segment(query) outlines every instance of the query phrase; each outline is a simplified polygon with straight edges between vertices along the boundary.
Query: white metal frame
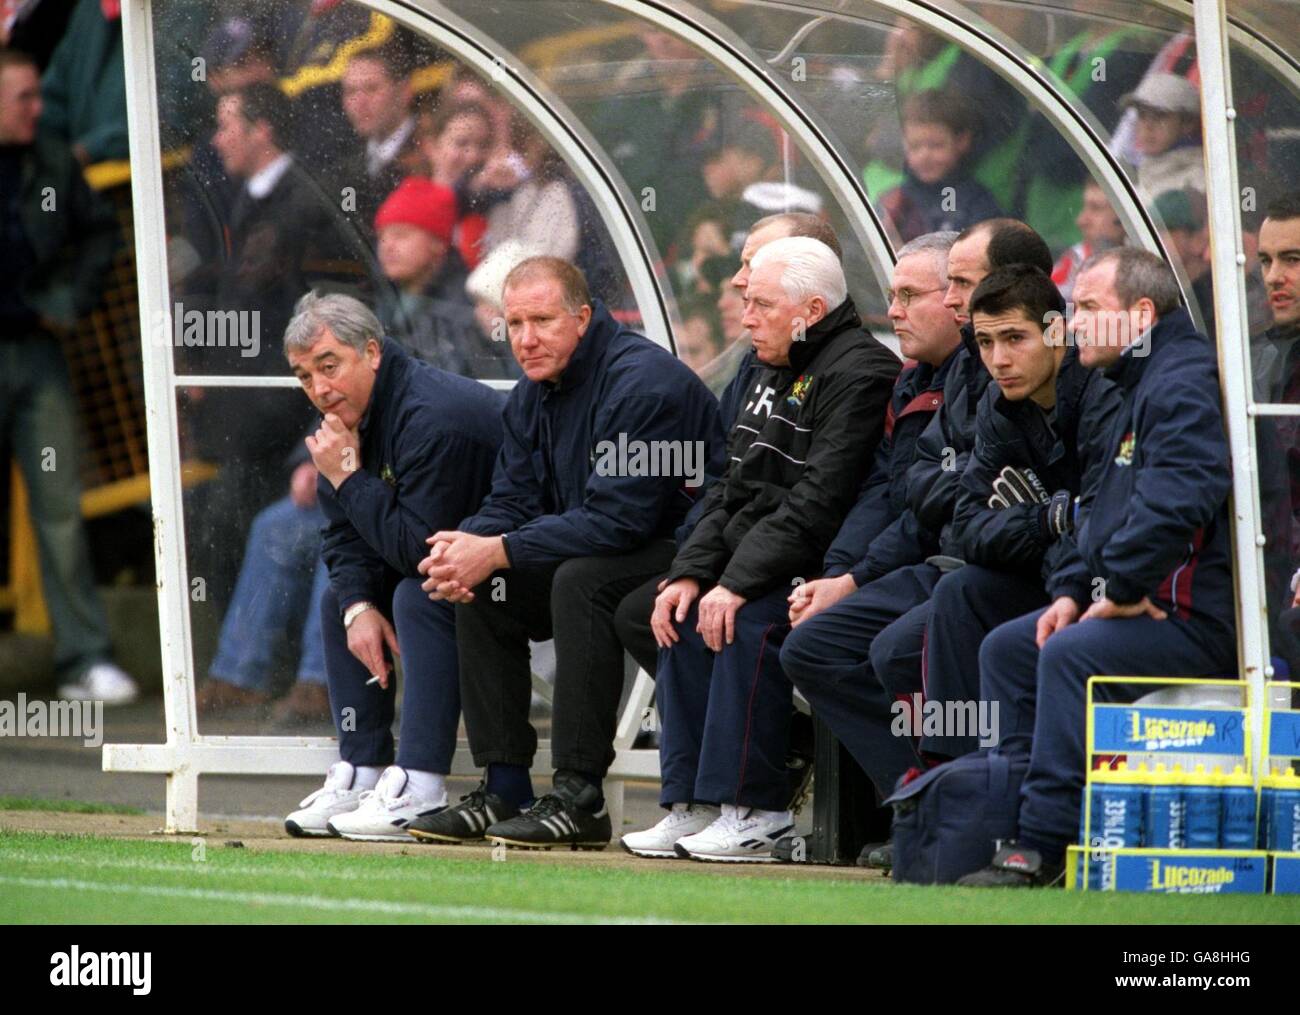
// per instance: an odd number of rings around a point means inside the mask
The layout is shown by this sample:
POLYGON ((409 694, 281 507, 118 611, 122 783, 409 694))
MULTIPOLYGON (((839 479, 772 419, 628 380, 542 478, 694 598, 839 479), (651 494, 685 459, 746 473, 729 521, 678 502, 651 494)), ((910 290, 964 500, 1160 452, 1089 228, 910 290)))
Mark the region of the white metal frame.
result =
MULTIPOLYGON (((161 745, 104 745, 103 769, 167 775, 166 832, 185 832, 197 828, 199 774, 319 775, 337 756, 334 738, 239 736, 201 736, 196 729, 192 656, 174 390, 186 386, 293 387, 294 379, 176 376, 170 349, 143 342, 149 464, 152 484, 167 740, 161 745)), ((1253 419, 1258 415, 1292 414, 1289 407, 1255 405, 1251 394, 1242 251, 1222 237, 1240 237, 1224 0, 1193 0, 1201 68, 1210 205, 1213 222, 1213 261, 1227 423, 1234 464, 1235 550, 1241 611, 1239 627, 1240 653, 1259 723, 1265 677, 1271 674, 1265 646, 1262 544, 1256 491, 1253 419)), ((671 343, 664 294, 651 268, 653 244, 619 178, 592 139, 556 111, 563 108, 529 73, 432 0, 368 0, 367 5, 440 42, 498 83, 558 150, 581 155, 573 167, 605 217, 653 336, 671 343)), ((126 0, 123 14, 141 317, 169 306, 151 0, 126 0)), ((729 67, 807 148, 845 209, 859 209, 868 255, 887 274, 893 256, 853 176, 847 173, 823 132, 731 36, 728 48, 681 19, 689 5, 648 0, 601 0, 605 3, 661 24, 729 67)), ((1125 225, 1155 251, 1162 250, 1149 219, 1091 125, 1003 40, 994 46, 1011 64, 995 67, 1035 102, 1093 170, 1099 170, 1125 225)), ((629 752, 652 687, 649 676, 641 672, 620 722, 610 789, 611 810, 621 810, 623 778, 657 778, 658 764, 653 752, 629 752)), ((908 0, 875 0, 875 5, 918 20, 992 64, 996 56, 980 50, 993 40, 957 22, 954 4, 935 5, 908 0)), ((453 772, 474 770, 464 746, 457 749, 453 772)), ((550 767, 549 749, 541 746, 535 764, 550 767)), ((854 18, 843 10, 821 12, 854 18)))
POLYGON ((1251 359, 1247 309, 1235 139, 1236 112, 1233 108, 1225 0, 1194 0, 1194 23, 1202 93, 1202 113, 1207 176, 1207 195, 1211 226, 1211 262, 1216 298, 1215 309, 1226 424, 1231 452, 1235 566, 1238 602, 1238 656, 1249 688, 1254 750, 1253 765, 1258 780, 1267 751, 1262 735, 1266 680, 1273 675, 1267 647, 1267 605, 1264 581, 1263 548, 1266 540, 1262 530, 1256 480, 1258 472, 1250 369, 1251 359))
MULTIPOLYGON (((102 757, 104 771, 166 774, 165 832, 192 832, 198 825, 198 777, 202 774, 321 775, 337 757, 337 741, 325 737, 201 735, 197 729, 187 572, 174 392, 182 387, 296 388, 295 378, 176 374, 171 349, 147 339, 142 345, 162 656, 166 741, 161 744, 105 744, 102 757)), ((502 53, 494 54, 486 40, 430 0, 422 3, 423 11, 387 0, 367 0, 366 5, 439 42, 495 82, 566 158, 596 204, 617 248, 643 315, 647 335, 667 347, 673 348, 665 295, 651 267, 656 257, 648 229, 606 156, 556 98, 543 95, 542 85, 502 53)), ((151 0, 126 0, 123 17, 139 299, 142 320, 168 319, 170 304, 167 265, 151 0)), ((658 777, 657 754, 630 750, 653 689, 649 675, 639 673, 619 726, 606 795, 614 825, 621 826, 623 779, 658 777)), ((477 772, 465 745, 457 745, 453 774, 477 772)), ((550 769, 549 744, 540 744, 534 765, 550 769)))

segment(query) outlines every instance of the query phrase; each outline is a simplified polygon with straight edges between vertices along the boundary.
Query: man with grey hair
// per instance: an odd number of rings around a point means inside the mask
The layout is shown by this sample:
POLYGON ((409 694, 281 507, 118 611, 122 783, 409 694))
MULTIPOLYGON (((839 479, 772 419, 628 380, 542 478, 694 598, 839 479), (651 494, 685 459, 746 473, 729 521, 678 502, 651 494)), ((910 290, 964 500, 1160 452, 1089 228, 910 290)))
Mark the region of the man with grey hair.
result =
POLYGON ((651 621, 660 649, 657 692, 661 721, 662 805, 671 812, 653 829, 625 837, 624 846, 639 855, 738 861, 768 861, 772 842, 792 828, 787 752, 793 690, 780 671, 777 653, 788 627, 786 598, 793 586, 820 570, 822 557, 856 497, 883 431, 886 405, 899 366, 897 358, 863 329, 836 256, 824 243, 804 236, 767 243, 753 258, 743 317, 760 365, 729 440, 730 465, 723 479, 711 488, 698 524, 675 556, 655 605, 651 621), (676 817, 687 811, 712 822, 690 833, 676 817))
POLYGON ((430 533, 450 528, 475 509, 487 491, 502 432, 499 397, 484 386, 417 361, 384 334, 372 311, 354 297, 310 293, 300 299, 284 336, 284 354, 322 420, 306 444, 319 474, 317 494, 325 519, 322 554, 330 579, 320 607, 326 671, 342 760, 331 767, 323 788, 310 795, 285 822, 291 835, 340 835, 352 839, 409 841, 404 829, 412 819, 443 809, 460 712, 453 609, 446 603, 431 603, 421 590, 418 568, 430 533), (400 747, 395 757, 391 730, 396 694, 391 658, 402 655, 405 686, 400 747))

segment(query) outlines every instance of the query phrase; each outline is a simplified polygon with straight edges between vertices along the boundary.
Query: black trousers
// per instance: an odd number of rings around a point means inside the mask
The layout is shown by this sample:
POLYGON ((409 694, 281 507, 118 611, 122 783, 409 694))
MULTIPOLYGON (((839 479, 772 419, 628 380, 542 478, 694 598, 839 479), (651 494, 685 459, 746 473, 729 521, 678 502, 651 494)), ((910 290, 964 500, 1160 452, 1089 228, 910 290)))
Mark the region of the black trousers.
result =
POLYGON ((499 571, 475 590, 475 601, 455 607, 463 715, 475 764, 482 767, 492 763, 531 765, 538 739, 529 719, 531 693, 529 642, 555 638, 556 670, 553 703, 552 758, 555 769, 571 769, 603 777, 614 757, 613 745, 624 674, 624 650, 614 627, 614 613, 627 593, 666 572, 676 551, 673 541, 664 538, 621 556, 574 558, 550 568, 499 571))
POLYGON ((656 673, 659 649, 650 625, 650 619, 658 592, 658 586, 664 575, 658 575, 632 590, 617 604, 614 616, 615 629, 622 644, 633 660, 653 678, 656 673))

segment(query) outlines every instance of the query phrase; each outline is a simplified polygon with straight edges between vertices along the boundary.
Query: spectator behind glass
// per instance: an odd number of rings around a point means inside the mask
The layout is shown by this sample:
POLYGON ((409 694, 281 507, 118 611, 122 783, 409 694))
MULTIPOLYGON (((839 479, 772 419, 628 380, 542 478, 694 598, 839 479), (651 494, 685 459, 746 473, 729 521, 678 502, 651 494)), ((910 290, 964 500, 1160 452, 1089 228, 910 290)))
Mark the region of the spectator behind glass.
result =
POLYGON ((41 125, 42 130, 55 133, 68 143, 81 165, 112 159, 129 158, 123 48, 119 5, 101 4, 99 0, 79 0, 63 39, 55 50, 41 83, 45 105, 41 125))
POLYGON ((493 121, 488 108, 476 102, 460 102, 421 115, 417 122, 417 140, 432 181, 455 192, 458 211, 454 242, 467 268, 476 267, 481 259, 480 247, 487 225, 474 183, 495 143, 493 121))
POLYGON ((1136 109, 1135 150, 1140 158, 1137 170, 1137 184, 1149 199, 1169 190, 1188 188, 1204 193, 1206 187, 1203 150, 1200 141, 1200 101, 1196 86, 1185 77, 1168 73, 1153 73, 1144 78, 1137 88, 1123 99, 1122 106, 1136 109))
POLYGON ((902 129, 905 162, 904 183, 881 198, 880 205, 904 241, 934 231, 960 231, 973 224, 1003 214, 989 192, 969 174, 969 155, 979 118, 963 96, 925 90, 908 98, 902 108, 902 129))
MULTIPOLYGON (((60 698, 100 700, 109 705, 128 703, 138 694, 134 681, 111 662, 107 619, 94 587, 89 547, 80 512, 79 415, 58 337, 99 302, 102 280, 115 246, 116 224, 112 211, 89 191, 69 146, 58 137, 36 131, 43 104, 35 61, 26 54, 0 48, 0 292, 0 446, 13 454, 25 479, 38 546, 43 591, 54 634, 54 662, 60 698), (48 205, 49 194, 58 194, 57 209, 48 205)), ((8 452, 0 460, 9 468, 8 452)))
POLYGON ((467 376, 500 378, 510 375, 504 365, 505 343, 494 346, 479 332, 466 290, 466 271, 451 243, 455 221, 456 200, 452 191, 423 177, 408 177, 381 206, 375 220, 382 279, 376 313, 389 336, 402 343, 413 355, 445 370, 467 376))
MULTIPOLYGON (((235 312, 258 343, 181 349, 183 366, 201 372, 246 375, 282 373, 285 368, 274 341, 285 329, 299 294, 317 285, 368 286, 374 257, 337 206, 330 203, 284 145, 290 103, 278 87, 260 83, 220 97, 213 143, 227 173, 239 183, 229 224, 228 257, 187 278, 185 310, 235 312)), ((237 560, 233 549, 242 544, 255 512, 283 495, 283 462, 298 443, 311 409, 299 399, 229 387, 192 391, 188 415, 198 454, 222 467, 217 478, 192 491, 192 567, 206 578, 210 602, 223 606, 233 589, 237 560)))
POLYGON ((682 301, 680 308, 680 323, 674 333, 677 356, 697 374, 717 357, 722 348, 718 327, 716 310, 710 304, 706 296, 682 301))
POLYGON ((1126 236, 1123 226, 1100 185, 1090 177, 1083 187, 1083 203, 1075 222, 1081 238, 1061 255, 1054 266, 1051 277, 1066 301, 1070 301, 1075 277, 1082 263, 1094 254, 1124 244, 1126 236))
POLYGON ((508 201, 500 203, 491 210, 484 246, 489 252, 506 239, 515 239, 530 248, 544 251, 546 255, 568 260, 574 260, 580 245, 580 227, 577 212, 564 178, 565 166, 538 131, 522 120, 516 120, 514 128, 515 147, 519 152, 530 176, 516 188, 508 201))
POLYGON ((1173 257, 1175 266, 1181 268, 1191 286, 1192 296, 1202 315, 1207 336, 1215 340, 1215 324, 1213 286, 1209 258, 1209 236, 1205 196, 1194 190, 1177 189, 1166 191, 1156 196, 1153 207, 1162 225, 1160 234, 1167 250, 1173 257))
POLYGON ((352 187, 356 193, 356 211, 359 222, 368 224, 383 199, 392 192, 406 175, 419 170, 419 155, 414 138, 415 121, 410 111, 412 98, 406 56, 398 47, 390 45, 378 49, 363 51, 349 59, 342 79, 341 96, 342 108, 354 133, 352 138, 339 144, 342 153, 335 159, 337 188, 352 187))

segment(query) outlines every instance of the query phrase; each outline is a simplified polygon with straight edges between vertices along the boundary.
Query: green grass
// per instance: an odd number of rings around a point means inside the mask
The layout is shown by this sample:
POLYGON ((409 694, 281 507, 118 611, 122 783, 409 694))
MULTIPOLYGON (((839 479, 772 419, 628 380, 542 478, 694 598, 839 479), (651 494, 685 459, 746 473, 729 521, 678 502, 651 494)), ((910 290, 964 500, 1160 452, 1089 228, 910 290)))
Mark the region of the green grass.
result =
POLYGON ((760 923, 828 922, 1163 923, 1300 923, 1300 898, 1247 896, 1154 896, 1049 892, 997 892, 908 886, 842 878, 721 876, 709 866, 682 863, 679 868, 625 868, 508 857, 497 863, 486 848, 481 859, 454 859, 429 847, 412 846, 410 854, 365 856, 319 853, 275 853, 219 847, 209 840, 202 861, 188 839, 177 842, 127 841, 93 837, 0 831, 0 923, 333 923, 694 921, 760 923))
POLYGON ((0 811, 34 811, 97 814, 140 815, 145 812, 141 809, 130 806, 63 799, 46 799, 31 797, 0 796, 0 811))

